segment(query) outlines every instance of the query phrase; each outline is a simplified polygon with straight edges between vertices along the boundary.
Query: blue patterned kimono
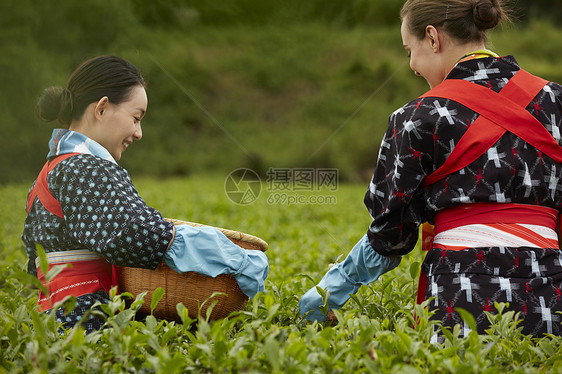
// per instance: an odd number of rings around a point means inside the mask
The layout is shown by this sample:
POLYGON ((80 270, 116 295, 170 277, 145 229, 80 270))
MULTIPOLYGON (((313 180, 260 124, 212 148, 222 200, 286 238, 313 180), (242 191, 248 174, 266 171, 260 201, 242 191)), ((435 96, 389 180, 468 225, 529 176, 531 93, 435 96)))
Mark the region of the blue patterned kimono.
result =
MULTIPOLYGON (((47 177, 49 189, 61 206, 65 218, 60 218, 46 210, 38 199, 35 200, 27 216, 22 237, 29 260, 28 271, 32 274, 38 274, 35 263, 36 255, 36 244, 40 244, 47 253, 80 249, 86 248, 101 255, 113 265, 154 269, 161 263, 164 254, 173 239, 173 224, 164 220, 160 213, 147 205, 137 192, 126 170, 118 166, 107 150, 94 141, 79 133, 63 129, 56 129, 49 144, 50 148, 48 159, 67 153, 81 153, 60 162, 47 177)), ((64 317, 62 307, 56 311, 57 318, 67 327, 75 325, 96 301, 107 303, 109 296, 105 291, 78 296, 75 311, 64 317)), ((84 323, 88 332, 101 328, 102 320, 90 319, 84 323)))

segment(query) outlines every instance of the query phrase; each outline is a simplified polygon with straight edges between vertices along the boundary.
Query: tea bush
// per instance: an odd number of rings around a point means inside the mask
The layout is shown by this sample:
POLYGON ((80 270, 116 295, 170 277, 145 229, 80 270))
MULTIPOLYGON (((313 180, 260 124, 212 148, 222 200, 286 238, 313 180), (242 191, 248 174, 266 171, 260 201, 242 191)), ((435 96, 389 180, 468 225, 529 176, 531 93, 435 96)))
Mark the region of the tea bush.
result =
MULTIPOLYGON (((444 332, 444 342, 432 342, 433 331, 439 328, 423 308, 413 303, 421 255, 418 248, 404 258, 400 266, 369 286, 364 286, 336 315, 338 323, 310 323, 299 316, 297 306, 300 296, 320 279, 329 266, 347 253, 371 221, 361 201, 367 186, 343 184, 335 191, 322 191, 337 198, 333 204, 296 204, 291 206, 275 204, 268 197, 272 193, 264 183, 260 197, 251 205, 234 205, 224 193, 224 176, 160 180, 136 178, 135 183, 142 197, 166 216, 243 231, 260 237, 269 242, 270 271, 265 291, 251 300, 243 311, 233 313, 230 318, 212 322, 202 316, 197 321, 189 318, 184 306, 179 304, 177 309, 183 323, 169 322, 150 316, 139 318, 135 312, 143 301, 154 307, 158 300, 146 300, 140 294, 127 309, 125 301, 128 295, 113 295, 112 302, 102 308, 108 315, 105 330, 86 335, 81 327, 59 333, 60 328, 51 316, 34 311, 38 294, 30 286, 38 282, 24 272, 25 257, 19 237, 23 227, 26 185, 11 185, 0 188, 0 372, 129 373, 221 372, 282 373, 336 373, 389 372, 412 373, 520 373, 559 372, 562 364, 562 338, 550 336, 534 340, 519 333, 515 315, 496 304, 499 314, 489 316, 493 324, 486 335, 471 334, 459 339, 460 327, 444 332)), ((474 320, 468 315, 464 315, 466 325, 474 327, 474 320)))

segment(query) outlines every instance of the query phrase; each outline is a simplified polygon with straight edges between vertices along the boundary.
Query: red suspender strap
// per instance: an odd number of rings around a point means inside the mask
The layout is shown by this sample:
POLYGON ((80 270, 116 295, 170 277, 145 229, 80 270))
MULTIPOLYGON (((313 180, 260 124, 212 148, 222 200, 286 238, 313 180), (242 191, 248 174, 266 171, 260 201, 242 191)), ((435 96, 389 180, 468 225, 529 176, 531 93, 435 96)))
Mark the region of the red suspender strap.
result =
POLYGON ((38 176, 34 186, 28 196, 26 209, 28 214, 36 197, 38 197, 41 203, 48 211, 57 216, 63 218, 64 216, 59 201, 55 199, 48 188, 47 177, 48 173, 52 171, 60 162, 70 157, 80 153, 70 153, 59 156, 45 164, 38 176))
POLYGON ((43 167, 39 174, 38 178, 36 179, 35 184, 27 196, 26 211, 28 215, 34 201, 37 196, 37 192, 39 188, 38 184, 39 182, 39 176, 40 176, 46 171, 44 170, 48 168, 48 161, 43 167))
POLYGON ((528 112, 525 108, 538 93, 543 89, 548 82, 523 70, 519 70, 509 81, 499 94, 485 87, 463 80, 446 80, 441 84, 420 97, 439 97, 453 100, 480 114, 476 121, 472 124, 455 147, 444 164, 424 180, 424 185, 430 185, 467 166, 487 151, 508 130, 556 161, 562 163, 562 148, 540 122, 528 112))

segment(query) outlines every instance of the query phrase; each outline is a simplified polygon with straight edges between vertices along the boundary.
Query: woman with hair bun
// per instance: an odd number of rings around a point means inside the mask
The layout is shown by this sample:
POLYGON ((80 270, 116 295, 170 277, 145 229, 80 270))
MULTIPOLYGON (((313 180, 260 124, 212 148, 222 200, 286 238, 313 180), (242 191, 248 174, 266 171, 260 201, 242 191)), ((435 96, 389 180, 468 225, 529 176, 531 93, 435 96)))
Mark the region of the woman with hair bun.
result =
POLYGON ((214 277, 220 274, 232 274, 243 292, 250 297, 263 290, 268 271, 267 257, 260 251, 245 250, 233 243, 217 229, 210 227, 175 226, 164 219, 160 213, 147 205, 137 192, 126 170, 117 164, 125 150, 142 137, 141 121, 146 113, 148 103, 144 80, 138 69, 129 62, 117 56, 99 56, 83 62, 72 74, 65 88, 53 87, 46 89, 37 104, 37 115, 47 123, 56 120, 65 128, 55 129, 50 140, 47 162, 30 190, 27 202, 27 215, 22 237, 29 260, 28 271, 38 276, 49 291, 48 295, 39 292, 38 310, 53 312, 66 329, 80 322, 88 333, 101 328, 103 320, 92 317, 81 319, 96 302, 108 303, 110 287, 118 284, 118 266, 154 269, 163 261, 172 269, 181 273, 192 271, 214 277), (39 268, 36 250, 37 243, 45 250, 50 267, 59 264, 71 264, 46 284, 45 277, 39 268), (67 296, 75 296, 77 301, 73 311, 67 315, 59 303, 67 296))
MULTIPOLYGON (((539 337, 546 333, 562 335, 562 260, 557 233, 558 217, 562 208, 562 151, 561 144, 562 104, 562 86, 534 76, 519 67, 513 56, 500 56, 486 48, 486 32, 509 18, 498 0, 407 0, 401 11, 401 31, 403 44, 410 58, 410 66, 416 75, 425 78, 431 90, 392 113, 380 149, 377 166, 365 197, 365 203, 373 219, 367 233, 355 246, 344 261, 329 270, 317 286, 331 291, 328 306, 332 309, 341 308, 360 286, 374 281, 382 274, 398 265, 401 257, 415 248, 422 226, 422 249, 427 250, 418 289, 418 303, 427 300, 432 319, 441 321, 446 329, 460 323, 462 335, 466 336, 468 328, 456 310, 462 307, 474 316, 479 334, 490 325, 485 312, 497 313, 495 302, 509 303, 507 309, 519 314, 523 333, 539 337)), ((317 308, 323 303, 315 287, 301 298, 300 311, 310 319, 323 320, 326 316, 317 308)))

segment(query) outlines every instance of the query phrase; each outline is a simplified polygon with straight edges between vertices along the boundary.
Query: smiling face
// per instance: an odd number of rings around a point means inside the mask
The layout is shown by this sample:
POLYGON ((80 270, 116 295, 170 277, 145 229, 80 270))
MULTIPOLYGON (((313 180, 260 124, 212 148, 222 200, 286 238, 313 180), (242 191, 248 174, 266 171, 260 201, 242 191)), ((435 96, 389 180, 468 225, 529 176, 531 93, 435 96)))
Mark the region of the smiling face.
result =
POLYGON ((442 62, 439 53, 439 36, 437 30, 430 25, 422 40, 413 35, 407 26, 407 19, 403 20, 401 28, 401 34, 404 47, 408 53, 410 60, 410 66, 416 75, 425 78, 431 88, 435 87, 443 81, 446 75, 442 68, 442 62))
POLYGON ((123 152, 136 140, 140 140, 142 136, 141 121, 147 109, 148 100, 146 92, 143 86, 139 85, 132 88, 128 100, 118 104, 114 104, 108 101, 95 109, 99 111, 99 125, 95 134, 90 137, 107 149, 116 161, 120 159, 123 152))

